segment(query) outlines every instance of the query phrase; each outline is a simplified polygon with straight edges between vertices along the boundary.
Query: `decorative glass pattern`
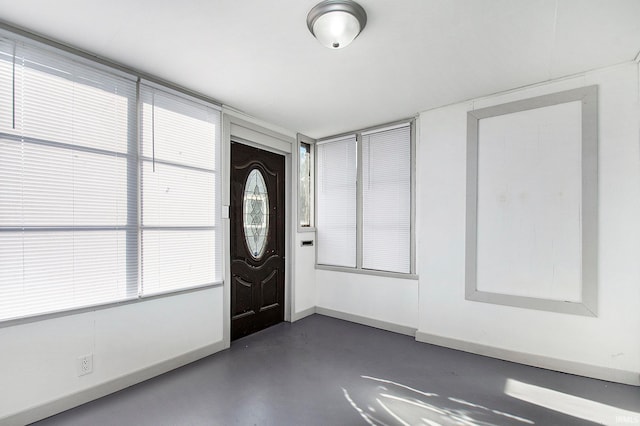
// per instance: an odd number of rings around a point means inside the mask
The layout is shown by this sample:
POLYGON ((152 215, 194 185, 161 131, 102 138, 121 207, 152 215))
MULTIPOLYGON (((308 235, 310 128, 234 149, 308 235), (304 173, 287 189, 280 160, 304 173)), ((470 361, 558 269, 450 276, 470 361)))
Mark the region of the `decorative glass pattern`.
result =
POLYGON ((245 185, 243 204, 243 222, 245 238, 249 252, 254 259, 258 259, 262 257, 265 249, 268 235, 269 213, 269 200, 265 181, 261 172, 257 169, 253 169, 248 176, 245 185))

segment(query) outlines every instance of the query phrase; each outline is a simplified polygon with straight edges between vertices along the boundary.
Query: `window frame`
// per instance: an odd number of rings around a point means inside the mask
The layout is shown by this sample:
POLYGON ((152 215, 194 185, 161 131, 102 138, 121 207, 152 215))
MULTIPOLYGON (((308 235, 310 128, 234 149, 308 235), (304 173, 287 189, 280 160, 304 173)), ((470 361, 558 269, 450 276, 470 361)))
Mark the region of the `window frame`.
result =
MULTIPOLYGON (((135 88, 135 96, 130 115, 133 119, 131 126, 127 131, 129 135, 127 143, 127 196, 134 200, 127 213, 127 225, 121 229, 127 230, 127 246, 135 244, 135 253, 127 254, 126 265, 135 268, 137 279, 134 290, 127 281, 128 293, 135 292, 130 297, 87 305, 83 305, 0 320, 0 328, 8 327, 121 306, 148 301, 224 286, 224 247, 222 235, 216 237, 216 244, 220 244, 222 274, 219 281, 207 284, 175 289, 164 292, 145 295, 141 293, 141 280, 140 273, 142 266, 141 234, 142 226, 140 206, 142 188, 140 183, 141 173, 141 128, 142 100, 140 89, 142 83, 206 106, 216 111, 219 115, 219 130, 215 143, 217 175, 222 173, 222 131, 223 116, 221 103, 211 98, 176 85, 154 76, 78 49, 31 33, 4 23, 0 23, 0 37, 15 43, 20 43, 49 52, 63 60, 77 63, 97 71, 133 81, 135 88), (134 193, 130 193, 132 181, 135 181, 134 193), (129 223, 132 218, 136 223, 129 223)), ((218 214, 217 218, 222 219, 222 196, 220 179, 217 179, 215 190, 219 193, 215 207, 218 214)))
POLYGON ((140 300, 161 295, 170 295, 187 290, 195 290, 215 287, 223 285, 224 279, 224 259, 222 235, 222 217, 221 213, 222 197, 221 169, 222 141, 222 125, 223 120, 221 108, 217 106, 170 88, 142 78, 138 83, 138 93, 139 117, 136 124, 138 128, 138 182, 137 192, 138 200, 138 219, 139 259, 143 260, 138 266, 139 270, 138 288, 140 300), (215 149, 215 162, 213 170, 186 164, 173 160, 160 160, 143 155, 143 112, 144 100, 143 91, 164 96, 168 99, 177 97, 181 101, 217 111, 219 115, 218 120, 218 129, 215 149), (143 235, 144 230, 168 231, 213 230, 215 235, 214 237, 215 251, 219 252, 221 256, 220 260, 214 261, 220 269, 220 279, 206 284, 196 284, 186 287, 149 292, 144 291, 143 261, 144 262, 143 235), (212 173, 215 177, 214 196, 215 226, 201 226, 145 225, 143 216, 144 208, 143 194, 145 190, 143 165, 150 162, 197 172, 212 173))
MULTIPOLYGON (((396 278, 418 280, 416 257, 416 214, 416 146, 417 118, 413 117, 392 122, 318 139, 317 144, 325 141, 334 140, 351 135, 356 135, 356 173, 357 177, 356 192, 356 267, 350 267, 338 266, 318 263, 317 258, 318 249, 316 244, 316 258, 315 269, 369 275, 396 278), (410 273, 405 273, 362 268, 363 250, 363 202, 362 179, 362 134, 367 133, 381 132, 402 126, 407 124, 410 129, 410 231, 410 273)), ((314 206, 314 216, 317 217, 317 202, 314 206)), ((317 172, 317 156, 315 156, 314 167, 317 172)), ((317 199, 317 178, 314 189, 317 199)))
POLYGON ((316 226, 315 222, 316 216, 317 194, 315 185, 316 181, 315 177, 316 167, 316 140, 302 134, 297 133, 297 148, 296 152, 297 164, 297 193, 296 204, 297 230, 299 233, 310 232, 316 232, 316 226), (309 180, 309 206, 310 222, 309 226, 304 226, 300 224, 301 219, 300 204, 300 198, 302 194, 302 179, 300 165, 300 149, 303 144, 309 146, 309 180))

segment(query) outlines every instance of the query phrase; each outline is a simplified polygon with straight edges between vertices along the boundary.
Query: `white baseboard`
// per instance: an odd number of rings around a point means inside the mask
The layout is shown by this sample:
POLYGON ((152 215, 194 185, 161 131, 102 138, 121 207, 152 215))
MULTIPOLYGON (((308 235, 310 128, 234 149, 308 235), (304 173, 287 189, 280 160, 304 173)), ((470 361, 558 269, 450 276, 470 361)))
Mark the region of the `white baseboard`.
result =
POLYGON ((7 426, 19 426, 32 423, 113 393, 185 365, 220 351, 226 348, 225 343, 221 341, 189 352, 176 357, 116 378, 87 389, 72 393, 42 404, 34 406, 18 413, 0 419, 0 425, 7 426))
POLYGON ((318 314, 357 323, 380 329, 414 337, 416 332, 415 328, 410 327, 375 319, 344 312, 316 306, 314 311, 318 314))
POLYGON ((592 365, 521 352, 445 337, 417 331, 415 335, 417 341, 499 359, 556 371, 629 385, 640 386, 640 373, 592 365))
POLYGON ((308 316, 312 315, 316 313, 316 307, 314 306, 312 307, 296 313, 291 314, 291 321, 292 323, 296 321, 300 320, 308 316))

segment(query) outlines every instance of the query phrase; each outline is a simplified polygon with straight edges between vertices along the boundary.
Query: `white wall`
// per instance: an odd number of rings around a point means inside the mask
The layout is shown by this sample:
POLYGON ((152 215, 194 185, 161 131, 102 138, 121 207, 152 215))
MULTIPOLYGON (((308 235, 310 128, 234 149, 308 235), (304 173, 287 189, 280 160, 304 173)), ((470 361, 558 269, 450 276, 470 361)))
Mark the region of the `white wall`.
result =
POLYGON ((111 381, 125 375, 131 374, 171 359, 221 342, 223 337, 222 322, 222 287, 203 290, 110 308, 7 327, 0 328, 0 425, 9 416, 111 381), (76 368, 76 358, 93 353, 93 373, 78 378, 76 368))
POLYGON ((573 101, 554 105, 486 118, 480 121, 478 138, 477 217, 476 225, 477 231, 476 287, 478 291, 563 301, 581 302, 581 223, 575 218, 589 215, 581 215, 582 151, 582 101, 573 101))
POLYGON ((424 112, 420 115, 421 135, 418 145, 418 250, 420 285, 419 294, 419 339, 427 341, 446 341, 475 344, 520 353, 532 359, 560 360, 556 365, 581 364, 576 371, 601 373, 640 385, 640 310, 637 305, 640 298, 640 211, 639 93, 637 64, 627 64, 496 96, 458 104, 424 112), (466 142, 466 112, 470 110, 593 84, 599 84, 599 314, 596 318, 510 307, 464 300, 465 246, 466 142))
POLYGON ((316 232, 298 232, 295 241, 295 250, 294 279, 295 284, 294 295, 294 302, 292 310, 292 320, 294 321, 312 313, 316 305, 316 285, 315 256, 316 232), (312 239, 314 246, 301 246, 301 241, 307 241, 312 239))
POLYGON ((316 274, 316 285, 317 305, 318 309, 326 309, 379 322, 392 324, 416 330, 418 322, 418 280, 384 277, 380 276, 340 272, 317 269, 316 274))

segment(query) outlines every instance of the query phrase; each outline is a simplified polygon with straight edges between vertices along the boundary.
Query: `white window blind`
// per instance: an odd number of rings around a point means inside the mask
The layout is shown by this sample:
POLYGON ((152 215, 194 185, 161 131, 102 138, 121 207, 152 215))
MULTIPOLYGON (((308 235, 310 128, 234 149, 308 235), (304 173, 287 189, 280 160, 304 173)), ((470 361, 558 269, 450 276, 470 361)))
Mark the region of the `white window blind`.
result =
POLYGON ((8 319, 122 300, 137 296, 137 254, 135 133, 136 91, 135 82, 47 50, 6 39, 0 39, 0 320, 8 319))
POLYGON ((220 113, 216 107, 154 85, 136 83, 137 78, 65 52, 3 32, 0 36, 0 321, 95 306, 221 282, 220 189, 219 175, 220 113))
POLYGON ((410 124, 398 128, 362 134, 362 268, 369 269, 405 273, 410 273, 411 260, 411 141, 410 124))
POLYGON ((220 137, 220 112, 201 103, 148 86, 141 86, 142 106, 142 153, 141 157, 142 207, 142 294, 147 295, 221 282, 222 274, 219 217, 219 184, 217 149, 220 137))
POLYGON ((316 147, 317 163, 317 264, 322 265, 352 268, 362 271, 367 270, 387 273, 414 274, 412 227, 412 137, 413 121, 357 133, 353 136, 318 142, 316 147))
POLYGON ((326 142, 319 142, 316 147, 317 163, 318 167, 317 172, 317 238, 318 242, 317 261, 320 264, 350 267, 356 267, 356 181, 357 177, 356 156, 356 136, 348 137, 326 142))

